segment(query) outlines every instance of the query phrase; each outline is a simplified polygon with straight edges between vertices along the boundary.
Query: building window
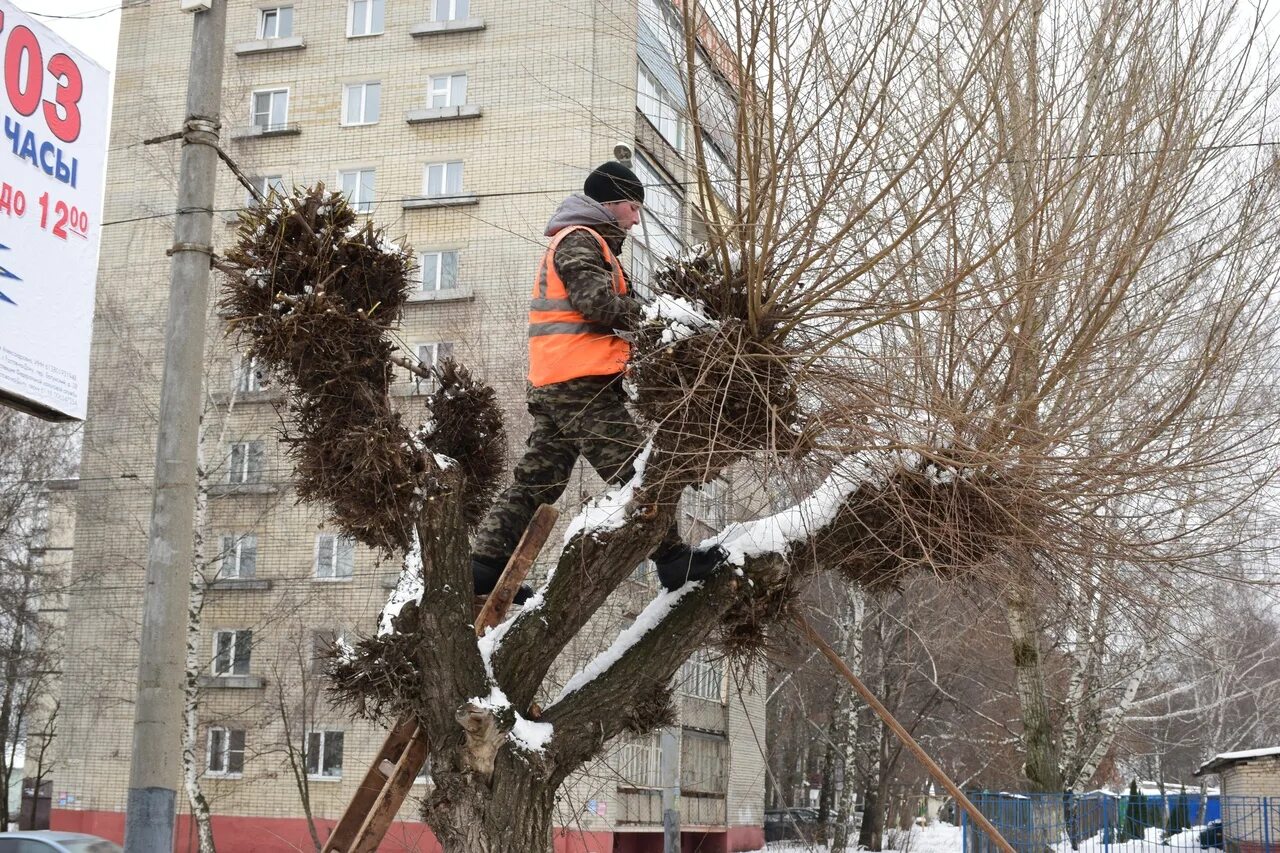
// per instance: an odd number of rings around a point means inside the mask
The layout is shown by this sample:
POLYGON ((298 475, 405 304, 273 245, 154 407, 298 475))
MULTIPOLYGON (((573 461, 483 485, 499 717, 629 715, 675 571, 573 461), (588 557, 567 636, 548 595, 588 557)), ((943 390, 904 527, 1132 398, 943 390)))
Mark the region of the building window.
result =
POLYGON ((243 771, 245 748, 245 730, 233 730, 221 727, 208 728, 206 775, 215 776, 239 776, 243 771))
POLYGON ((250 660, 252 641, 252 630, 219 630, 214 633, 214 645, 213 676, 235 676, 248 675, 250 671, 250 660))
POLYGON ((682 791, 722 795, 726 792, 727 772, 729 754, 727 738, 723 735, 683 729, 681 743, 680 784, 682 791))
POLYGON ((661 772, 661 757, 660 734, 656 732, 648 735, 632 736, 618 741, 616 756, 618 780, 618 786, 626 788, 658 788, 662 787, 661 772))
POLYGON ((424 177, 424 194, 428 197, 443 197, 460 195, 462 191, 463 173, 463 164, 460 160, 451 162, 433 163, 426 166, 424 177))
POLYGON ((239 535, 225 534, 220 537, 220 555, 218 579, 228 579, 251 578, 255 576, 256 568, 257 535, 249 533, 239 535))
POLYGON ((268 386, 265 371, 253 357, 236 357, 233 375, 233 387, 236 392, 243 393, 249 393, 261 391, 268 386))
POLYGON ((289 90, 284 89, 253 91, 251 102, 252 120, 252 125, 263 131, 271 131, 282 130, 287 126, 289 90))
POLYGON ((273 8, 261 9, 258 38, 263 39, 271 39, 291 37, 293 33, 293 7, 284 6, 273 8))
POLYGON ((362 169, 360 170, 343 171, 339 173, 339 184, 350 205, 356 212, 365 214, 372 213, 375 203, 375 169, 362 169))
POLYGON ((684 695, 718 702, 722 702, 724 674, 722 660, 713 658, 707 650, 700 648, 694 652, 682 666, 678 677, 680 690, 684 695))
POLYGON ((323 580, 343 580, 353 577, 354 561, 354 540, 348 537, 325 533, 317 536, 316 545, 315 578, 323 580))
POLYGON ((365 82, 367 83, 349 84, 344 86, 344 107, 342 124, 346 126, 366 125, 377 123, 380 115, 380 97, 381 87, 379 82, 365 82))
POLYGON ((429 78, 429 87, 428 106, 432 109, 463 106, 466 102, 467 76, 465 72, 442 75, 434 75, 429 78))
POLYGON ((433 20, 440 22, 468 19, 469 11, 469 0, 433 0, 432 5, 433 20))
POLYGON ((637 64, 637 106, 663 137, 677 152, 684 153, 684 123, 675 100, 660 83, 655 75, 642 62, 637 64))
MULTIPOLYGON (((419 344, 415 349, 419 364, 423 370, 430 371, 437 366, 445 359, 453 357, 454 344, 450 342, 432 342, 434 343, 419 344)), ((416 373, 411 373, 410 378, 414 385, 413 393, 417 394, 432 393, 436 387, 435 376, 423 377, 416 373)))
POLYGON ((646 203, 642 216, 646 227, 634 229, 633 252, 633 278, 638 282, 648 281, 647 273, 655 267, 657 261, 679 255, 683 245, 681 237, 681 213, 683 205, 681 196, 644 157, 637 153, 633 162, 634 170, 646 189, 646 203))
POLYGON ((385 0, 349 0, 348 7, 348 36, 353 37, 375 35, 380 34, 384 31, 385 0))
POLYGON ((341 778, 342 774, 343 745, 344 735, 343 731, 314 731, 307 734, 305 757, 306 773, 313 778, 341 778))
POLYGON ((458 283, 458 252, 451 251, 433 251, 423 252, 420 256, 421 290, 429 292, 454 289, 458 283))
POLYGON ((345 633, 341 631, 332 629, 320 629, 311 631, 311 673, 316 674, 323 674, 327 666, 331 651, 340 643, 345 641, 345 633))
POLYGON ((450 342, 436 342, 434 343, 422 344, 417 347, 417 356, 422 367, 429 370, 437 366, 445 359, 452 358, 454 345, 450 342))
MULTIPOLYGON (((265 199, 269 197, 273 191, 278 194, 282 195, 286 193, 284 175, 264 175, 251 177, 249 181, 257 192, 265 199)), ((259 203, 256 195, 249 191, 247 204, 251 207, 259 203)))
POLYGON ((260 482, 263 470, 263 444, 259 441, 231 443, 228 456, 228 482, 232 484, 247 484, 260 482))

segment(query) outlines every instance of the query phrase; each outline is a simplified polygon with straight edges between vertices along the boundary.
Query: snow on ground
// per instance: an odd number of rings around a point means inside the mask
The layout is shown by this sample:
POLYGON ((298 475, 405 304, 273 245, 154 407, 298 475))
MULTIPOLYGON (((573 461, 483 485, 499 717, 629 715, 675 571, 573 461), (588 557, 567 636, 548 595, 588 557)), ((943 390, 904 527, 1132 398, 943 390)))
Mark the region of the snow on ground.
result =
MULTIPOLYGON (((1054 853, 1177 853, 1181 851, 1201 851, 1199 835, 1203 827, 1196 826, 1166 838, 1161 828, 1149 828, 1144 839, 1119 843, 1112 833, 1105 841, 1101 833, 1080 842, 1077 849, 1073 851, 1069 840, 1065 838, 1059 843, 1045 849, 1054 853)), ((889 831, 884 849, 886 853, 962 853, 963 832, 961 827, 937 821, 926 827, 913 827, 909 834, 889 831)), ((791 841, 771 842, 756 853, 828 853, 828 846, 791 841)), ((854 853, 852 845, 847 850, 854 853)))
MULTIPOLYGON (((962 853, 962 831, 960 827, 940 822, 936 822, 925 827, 913 826, 909 833, 890 832, 886 840, 885 853, 962 853), (889 847, 890 841, 897 846, 889 847)), ((756 853, 828 853, 828 846, 789 841, 771 843, 756 853)), ((854 844, 845 849, 854 853, 854 844)))
MULTIPOLYGON (((1146 828, 1144 839, 1119 842, 1114 833, 1110 833, 1105 839, 1102 833, 1080 842, 1076 853, 1168 853, 1179 850, 1188 850, 1201 851, 1199 836, 1203 826, 1196 826, 1166 838, 1164 831, 1158 827, 1146 828)), ((1070 841, 1065 839, 1052 848, 1059 853, 1073 853, 1070 841)))

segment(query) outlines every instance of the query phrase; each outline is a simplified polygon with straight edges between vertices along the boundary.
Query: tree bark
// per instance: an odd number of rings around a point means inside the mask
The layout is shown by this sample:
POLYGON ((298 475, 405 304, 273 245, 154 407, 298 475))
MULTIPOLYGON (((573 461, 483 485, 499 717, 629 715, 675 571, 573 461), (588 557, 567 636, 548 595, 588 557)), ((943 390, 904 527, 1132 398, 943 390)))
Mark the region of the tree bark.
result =
POLYGON ((1063 785, 1058 753, 1048 707, 1042 657, 1039 646, 1039 634, 1034 605, 1030 600, 1027 590, 1016 583, 1011 587, 1006 608, 1006 615, 1012 641, 1017 690, 1023 725, 1022 739, 1025 753, 1024 773, 1035 791, 1061 792, 1063 785))

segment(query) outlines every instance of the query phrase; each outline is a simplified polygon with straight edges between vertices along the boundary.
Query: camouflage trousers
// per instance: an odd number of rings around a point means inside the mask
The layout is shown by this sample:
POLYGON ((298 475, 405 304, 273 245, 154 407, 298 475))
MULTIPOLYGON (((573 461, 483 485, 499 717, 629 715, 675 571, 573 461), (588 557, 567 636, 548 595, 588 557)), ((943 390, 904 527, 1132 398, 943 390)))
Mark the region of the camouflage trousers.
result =
MULTIPOLYGON (((515 467, 513 484, 502 494, 479 527, 473 547, 473 557, 497 567, 505 564, 540 503, 554 504, 566 488, 579 456, 585 457, 602 479, 612 485, 626 482, 634 475, 633 460, 646 441, 624 404, 621 376, 584 378, 528 389, 527 406, 535 421, 524 456, 515 467)), ((660 555, 681 546, 674 523, 655 552, 660 555)))

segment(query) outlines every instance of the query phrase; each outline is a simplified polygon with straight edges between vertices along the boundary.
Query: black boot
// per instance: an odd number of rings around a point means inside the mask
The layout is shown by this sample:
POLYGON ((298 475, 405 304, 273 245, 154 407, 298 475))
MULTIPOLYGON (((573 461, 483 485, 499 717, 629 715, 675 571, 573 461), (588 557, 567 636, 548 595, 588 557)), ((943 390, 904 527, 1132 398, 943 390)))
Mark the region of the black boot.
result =
MULTIPOLYGON (((505 560, 501 566, 495 566, 487 560, 472 556, 471 565, 475 594, 479 596, 487 596, 493 591, 505 567, 505 560)), ((522 605, 534 594, 532 588, 526 584, 522 584, 516 592, 513 598, 513 604, 522 605)))
POLYGON ((659 580, 663 587, 670 591, 678 590, 686 581, 701 581, 707 579, 729 557, 721 547, 715 546, 705 550, 690 549, 687 545, 660 555, 655 555, 654 559, 659 580))

